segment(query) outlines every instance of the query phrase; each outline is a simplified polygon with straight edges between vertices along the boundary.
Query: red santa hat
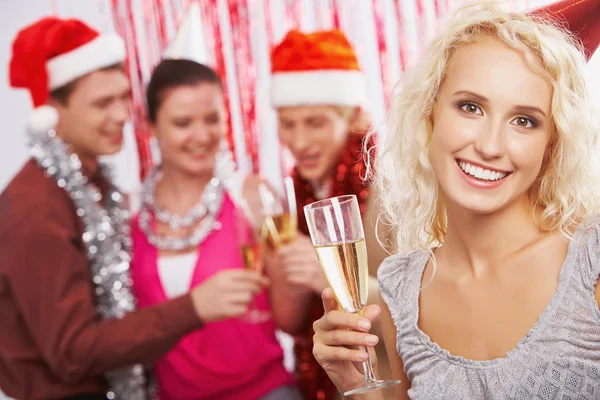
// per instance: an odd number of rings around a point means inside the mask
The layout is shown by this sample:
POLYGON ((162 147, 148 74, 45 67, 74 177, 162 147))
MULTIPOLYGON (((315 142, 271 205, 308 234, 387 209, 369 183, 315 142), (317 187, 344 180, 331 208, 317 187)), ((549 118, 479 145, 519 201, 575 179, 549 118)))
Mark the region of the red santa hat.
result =
POLYGON ((32 98, 34 109, 29 122, 30 129, 35 132, 44 132, 55 127, 58 121, 58 113, 53 107, 46 105, 50 92, 63 86, 93 71, 123 62, 126 54, 123 40, 117 35, 113 33, 101 35, 95 30, 80 21, 72 19, 65 20, 53 17, 46 17, 20 31, 13 42, 10 66, 10 83, 12 87, 28 89, 32 98))
POLYGON ((557 2, 529 11, 534 15, 542 15, 547 16, 561 23, 566 23, 566 27, 581 41, 588 62, 600 44, 600 0, 561 0, 557 2))
POLYGON ((332 105, 355 106, 366 105, 366 88, 364 76, 360 69, 355 52, 344 34, 338 30, 316 32, 306 35, 294 29, 288 33, 280 44, 273 49, 271 56, 272 75, 271 92, 271 100, 274 107, 280 107, 304 105, 332 105))

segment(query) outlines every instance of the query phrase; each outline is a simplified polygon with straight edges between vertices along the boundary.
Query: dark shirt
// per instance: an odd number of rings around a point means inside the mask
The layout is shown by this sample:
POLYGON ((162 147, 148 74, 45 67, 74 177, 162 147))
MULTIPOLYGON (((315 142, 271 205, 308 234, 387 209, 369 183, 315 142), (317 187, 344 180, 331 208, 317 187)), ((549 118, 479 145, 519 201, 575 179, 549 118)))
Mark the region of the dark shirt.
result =
MULTIPOLYGON (((123 319, 102 319, 96 310, 90 267, 82 237, 84 227, 67 192, 58 187, 54 179, 47 176, 34 160, 29 160, 0 196, 0 387, 6 394, 19 400, 62 398, 90 393, 101 393, 107 389, 103 375, 106 371, 138 363, 150 363, 163 355, 185 334, 201 326, 189 295, 127 314, 123 319)), ((89 180, 102 190, 107 188, 107 184, 100 176, 91 176, 89 180)))

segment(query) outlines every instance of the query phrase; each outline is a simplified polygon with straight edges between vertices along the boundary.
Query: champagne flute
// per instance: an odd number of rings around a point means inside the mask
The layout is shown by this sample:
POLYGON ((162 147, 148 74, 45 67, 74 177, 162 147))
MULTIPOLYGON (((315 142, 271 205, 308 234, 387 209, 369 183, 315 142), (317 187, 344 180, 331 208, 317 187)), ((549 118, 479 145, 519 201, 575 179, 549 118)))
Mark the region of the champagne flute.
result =
MULTIPOLYGON (((267 233, 266 226, 262 220, 261 216, 253 214, 245 200, 241 200, 239 205, 235 210, 235 224, 238 243, 244 267, 248 270, 262 274, 264 265, 264 261, 267 233)), ((255 298, 250 304, 246 315, 242 319, 250 323, 256 324, 268 321, 271 317, 270 311, 262 310, 257 307, 255 298)))
MULTIPOLYGON (((361 314, 366 306, 368 294, 368 278, 369 280, 367 253, 361 216, 356 196, 352 195, 347 195, 323 200, 305 206, 304 211, 313 245, 324 273, 337 301, 344 311, 356 314, 361 314)), ((399 384, 401 381, 389 381, 377 380, 373 371, 371 360, 369 359, 363 363, 365 379, 361 387, 345 392, 344 396, 354 395, 399 384)), ((366 347, 360 346, 360 350, 367 351, 366 347)))
POLYGON ((259 186, 260 197, 264 208, 265 217, 265 221, 268 231, 268 243, 270 247, 276 249, 283 245, 293 242, 297 237, 297 215, 295 191, 293 181, 291 177, 284 178, 284 195, 280 197, 264 185, 259 186))

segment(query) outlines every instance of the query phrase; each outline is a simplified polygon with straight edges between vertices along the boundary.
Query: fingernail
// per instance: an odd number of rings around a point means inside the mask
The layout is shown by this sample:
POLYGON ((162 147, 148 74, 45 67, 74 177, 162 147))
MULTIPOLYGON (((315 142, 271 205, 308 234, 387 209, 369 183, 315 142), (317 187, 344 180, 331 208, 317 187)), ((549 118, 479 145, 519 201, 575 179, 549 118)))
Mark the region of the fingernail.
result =
POLYGON ((366 352, 362 352, 358 354, 356 358, 357 358, 358 361, 366 361, 368 358, 368 354, 366 352))
POLYGON ((365 338, 365 342, 368 344, 373 345, 377 343, 378 341, 378 337, 374 335, 369 335, 365 338))
POLYGON ((371 325, 369 321, 365 320, 360 320, 358 324, 359 328, 366 330, 370 328, 371 325))

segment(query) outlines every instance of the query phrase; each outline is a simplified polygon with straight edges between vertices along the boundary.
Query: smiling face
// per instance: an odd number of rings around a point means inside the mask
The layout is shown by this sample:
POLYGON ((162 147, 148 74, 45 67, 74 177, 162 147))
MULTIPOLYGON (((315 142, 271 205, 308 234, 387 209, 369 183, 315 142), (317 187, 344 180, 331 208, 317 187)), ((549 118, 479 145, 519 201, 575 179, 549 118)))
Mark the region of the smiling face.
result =
POLYGON ((279 136, 281 141, 292 153, 296 161, 296 166, 300 175, 306 180, 321 180, 325 178, 338 160, 340 153, 348 140, 350 122, 352 117, 349 112, 345 113, 333 106, 299 106, 297 107, 286 107, 278 109, 279 125, 279 136))
POLYGON ((552 132, 553 123, 550 117, 553 90, 549 79, 541 74, 541 63, 533 70, 521 53, 494 39, 486 39, 456 50, 448 65, 446 78, 441 87, 432 118, 433 128, 429 151, 432 167, 449 206, 454 205, 477 214, 491 214, 520 201, 528 201, 527 193, 539 174, 552 132))
POLYGON ((77 80, 64 102, 51 98, 50 102, 59 112, 59 122, 56 130, 59 136, 71 145, 73 151, 84 161, 94 160, 99 156, 117 153, 122 148, 123 134, 123 128, 130 115, 130 87, 128 79, 124 71, 120 68, 110 68, 93 72, 77 80))
POLYGON ((151 129, 160 147, 163 169, 173 168, 190 176, 212 175, 216 156, 220 148, 220 143, 226 132, 225 108, 221 89, 218 84, 209 82, 201 82, 196 84, 179 86, 169 89, 164 92, 162 101, 156 113, 156 122, 152 125, 151 129))

